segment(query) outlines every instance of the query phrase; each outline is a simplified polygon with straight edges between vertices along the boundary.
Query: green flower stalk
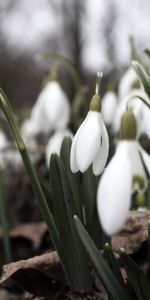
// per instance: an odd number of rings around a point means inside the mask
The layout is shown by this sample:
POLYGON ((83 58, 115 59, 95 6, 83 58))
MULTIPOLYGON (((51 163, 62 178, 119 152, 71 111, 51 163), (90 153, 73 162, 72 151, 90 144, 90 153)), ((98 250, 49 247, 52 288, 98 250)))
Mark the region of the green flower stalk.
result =
POLYGON ((50 211, 43 192, 37 176, 33 167, 27 150, 23 139, 17 127, 14 115, 11 107, 7 98, 7 97, 4 92, 0 88, 0 106, 5 115, 6 118, 13 132, 17 145, 18 149, 20 153, 25 166, 26 170, 31 182, 32 186, 33 189, 38 201, 41 211, 43 217, 48 226, 49 231, 53 242, 55 246, 58 251, 58 253, 62 258, 61 248, 60 246, 58 233, 54 222, 53 217, 50 211))
POLYGON ((74 202, 74 195, 70 186, 63 163, 60 158, 55 155, 51 157, 50 172, 50 176, 52 172, 50 180, 52 182, 53 192, 52 196, 54 202, 53 204, 54 214, 52 214, 49 207, 37 176, 33 167, 24 142, 22 137, 17 127, 14 115, 12 109, 4 92, 0 88, 0 105, 12 130, 19 150, 34 191, 36 196, 44 219, 47 224, 52 241, 57 251, 66 276, 67 281, 71 289, 78 292, 90 292, 92 289, 92 284, 89 266, 89 262, 84 252, 84 250, 78 237, 73 219, 73 215, 77 212, 76 206, 74 202))
POLYGON ((143 85, 146 93, 147 93, 149 97, 150 95, 150 79, 146 71, 142 65, 137 61, 132 61, 132 66, 136 72, 142 82, 143 85))

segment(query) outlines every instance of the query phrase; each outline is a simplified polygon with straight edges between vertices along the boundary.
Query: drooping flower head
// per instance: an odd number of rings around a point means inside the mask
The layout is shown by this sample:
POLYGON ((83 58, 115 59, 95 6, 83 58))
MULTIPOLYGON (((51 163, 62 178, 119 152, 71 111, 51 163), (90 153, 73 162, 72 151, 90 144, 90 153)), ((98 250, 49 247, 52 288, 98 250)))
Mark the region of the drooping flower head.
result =
POLYGON ((107 131, 102 117, 101 110, 101 99, 98 93, 98 89, 96 84, 96 93, 91 100, 90 105, 89 111, 85 119, 79 128, 74 137, 71 148, 70 163, 72 172, 74 173, 78 171, 84 172, 88 169, 91 164, 92 166, 94 175, 98 175, 101 174, 105 166, 107 160, 109 148, 109 141, 107 131))
POLYGON ((123 75, 119 83, 118 90, 118 96, 120 101, 125 97, 126 97, 131 90, 136 89, 140 89, 141 87, 141 85, 138 77, 135 71, 131 66, 123 75))
POLYGON ((115 115, 115 113, 117 106, 117 98, 116 94, 112 91, 107 91, 102 100, 102 113, 104 121, 106 125, 111 126, 115 115))
POLYGON ((47 134, 51 132, 53 130, 60 130, 65 128, 68 124, 70 117, 70 106, 68 98, 66 94, 63 90, 60 85, 57 81, 51 80, 53 81, 48 82, 39 95, 33 108, 31 112, 31 117, 27 120, 25 122, 22 126, 24 133, 28 139, 33 138, 38 134, 41 133, 47 134), (31 130, 28 129, 30 128, 31 130))
POLYGON ((120 131, 120 140, 117 146, 115 154, 112 159, 111 159, 102 176, 98 187, 97 196, 97 206, 99 218, 102 226, 104 230, 108 235, 112 235, 120 231, 127 217, 131 204, 131 200, 133 191, 137 190, 143 190, 146 186, 146 180, 147 182, 146 173, 142 162, 142 158, 150 175, 150 158, 148 154, 143 150, 139 144, 136 139, 137 133, 137 127, 136 120, 134 115, 131 111, 127 111, 122 117, 120 131))

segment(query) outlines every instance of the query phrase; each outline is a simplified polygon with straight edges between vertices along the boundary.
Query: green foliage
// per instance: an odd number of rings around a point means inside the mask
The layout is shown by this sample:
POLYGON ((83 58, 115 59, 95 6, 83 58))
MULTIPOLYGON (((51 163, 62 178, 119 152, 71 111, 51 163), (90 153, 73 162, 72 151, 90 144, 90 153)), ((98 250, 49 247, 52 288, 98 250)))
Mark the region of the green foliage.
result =
POLYGON ((119 299, 125 300, 129 299, 121 284, 117 279, 106 262, 104 258, 97 247, 96 246, 86 230, 76 215, 74 218, 77 230, 80 238, 94 267, 95 267, 96 271, 102 282, 105 288, 111 296, 111 300, 121 300, 119 299))
POLYGON ((73 290, 84 292, 89 292, 92 288, 90 273, 88 264, 88 260, 86 256, 82 245, 76 232, 73 217, 74 214, 78 212, 72 191, 70 185, 69 181, 66 174, 64 166, 62 162, 58 156, 55 154, 51 156, 50 169, 50 182, 51 186, 53 203, 54 211, 54 218, 57 229, 58 229, 63 257, 63 264, 69 284, 73 290))
POLYGON ((150 80, 149 76, 143 66, 137 61, 133 61, 132 64, 132 65, 140 79, 144 87, 145 91, 148 95, 150 98, 150 80))
POLYGON ((136 264, 126 253, 124 249, 120 249, 120 263, 124 268, 126 272, 127 276, 126 281, 123 277, 119 267, 118 262, 114 256, 113 252, 109 244, 106 244, 104 248, 104 255, 101 254, 99 250, 96 246, 86 230, 76 215, 74 217, 77 231, 82 242, 88 254, 92 264, 94 267, 108 294, 108 298, 111 300, 117 300, 121 299, 132 300, 148 300, 150 297, 150 282, 148 277, 136 264))

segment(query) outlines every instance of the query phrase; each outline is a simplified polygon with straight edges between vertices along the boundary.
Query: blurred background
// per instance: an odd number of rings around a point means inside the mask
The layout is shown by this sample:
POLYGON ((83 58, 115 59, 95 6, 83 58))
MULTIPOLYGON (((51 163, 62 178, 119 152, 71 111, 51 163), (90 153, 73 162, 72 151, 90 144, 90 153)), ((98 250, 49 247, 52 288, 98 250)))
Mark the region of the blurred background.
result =
MULTIPOLYGON (((80 73, 83 83, 88 83, 98 70, 103 71, 106 78, 115 73, 115 70, 123 72, 129 66, 131 58, 131 49, 129 39, 132 34, 136 49, 143 55, 143 49, 149 48, 150 40, 149 11, 150 13, 150 0, 121 1, 117 0, 50 0, 18 0, 0 0, 0 86, 4 89, 13 105, 16 110, 32 105, 35 101, 40 90, 43 77, 45 73, 49 71, 50 66, 50 62, 39 60, 37 55, 46 52, 55 52, 68 58, 73 62, 80 73)), ((67 85, 70 79, 62 73, 62 80, 66 90, 71 96, 71 84, 67 85)))

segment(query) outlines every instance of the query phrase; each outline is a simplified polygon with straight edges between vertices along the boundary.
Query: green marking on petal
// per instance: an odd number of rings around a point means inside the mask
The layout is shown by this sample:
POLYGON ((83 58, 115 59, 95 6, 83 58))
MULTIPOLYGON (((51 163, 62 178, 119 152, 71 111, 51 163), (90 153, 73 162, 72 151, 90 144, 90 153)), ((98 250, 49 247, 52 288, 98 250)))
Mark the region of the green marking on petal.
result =
POLYGON ((100 141, 101 146, 102 146, 103 138, 101 134, 100 141))
POLYGON ((134 175, 133 178, 133 187, 134 187, 139 190, 144 190, 146 187, 146 183, 143 177, 142 177, 138 175, 134 175))

